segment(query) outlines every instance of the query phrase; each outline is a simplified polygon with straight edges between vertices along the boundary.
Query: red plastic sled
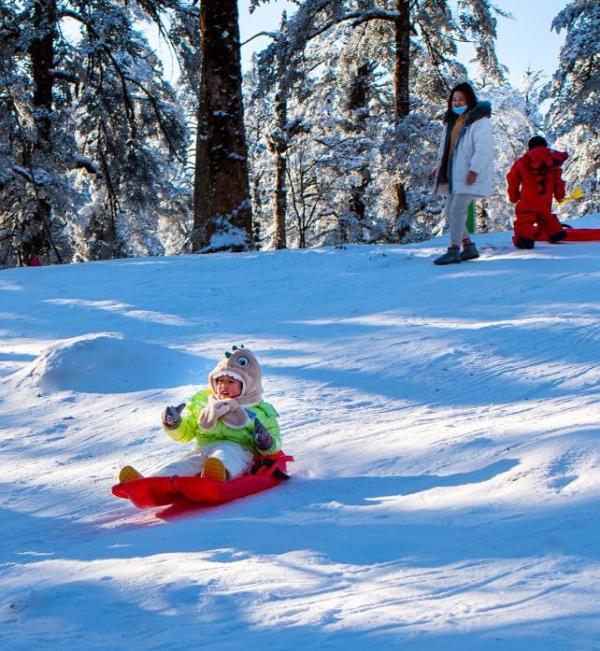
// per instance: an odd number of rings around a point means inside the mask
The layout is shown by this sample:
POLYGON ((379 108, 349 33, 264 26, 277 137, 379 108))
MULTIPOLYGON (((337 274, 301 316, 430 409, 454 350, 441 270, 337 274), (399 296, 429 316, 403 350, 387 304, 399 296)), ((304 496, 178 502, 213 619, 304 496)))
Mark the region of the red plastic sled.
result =
MULTIPOLYGON (((600 229, 574 228, 566 224, 562 224, 563 230, 566 234, 566 235, 563 241, 568 242, 577 242, 600 241, 600 229)), ((544 232, 541 232, 535 236, 535 241, 548 241, 548 234, 544 232)))
POLYGON ((281 451, 275 455, 258 457, 253 472, 225 482, 216 481, 195 476, 163 476, 142 478, 118 484, 112 487, 112 495, 129 500, 138 508, 162 506, 178 503, 186 500, 207 505, 216 505, 272 488, 288 478, 287 472, 287 462, 293 461, 293 457, 286 455, 281 451))

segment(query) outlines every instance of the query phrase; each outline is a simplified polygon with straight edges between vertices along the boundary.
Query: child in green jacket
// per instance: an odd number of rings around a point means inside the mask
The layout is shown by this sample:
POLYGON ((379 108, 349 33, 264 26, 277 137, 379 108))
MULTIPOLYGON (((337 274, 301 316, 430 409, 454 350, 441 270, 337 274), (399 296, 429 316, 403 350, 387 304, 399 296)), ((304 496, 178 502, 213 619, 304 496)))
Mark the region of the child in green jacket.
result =
MULTIPOLYGON (((196 440, 198 447, 186 456, 151 473, 155 476, 188 475, 200 475, 206 478, 222 481, 242 475, 252 466, 255 455, 272 455, 280 449, 280 431, 277 419, 278 414, 272 405, 262 400, 262 372, 257 359, 250 350, 233 346, 232 351, 226 353, 209 375, 209 387, 195 394, 188 405, 170 406, 165 409, 162 416, 163 429, 176 441, 187 442, 196 440)), ((141 474, 131 466, 124 466, 119 475, 120 482, 141 478, 141 474)))

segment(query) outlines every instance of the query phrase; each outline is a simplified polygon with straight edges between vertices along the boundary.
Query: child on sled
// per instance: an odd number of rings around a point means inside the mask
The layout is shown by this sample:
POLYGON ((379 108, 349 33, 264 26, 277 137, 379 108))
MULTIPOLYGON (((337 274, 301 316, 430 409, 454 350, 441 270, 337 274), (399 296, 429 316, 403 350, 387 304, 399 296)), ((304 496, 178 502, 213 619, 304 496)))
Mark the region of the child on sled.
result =
MULTIPOLYGON (((209 387, 198 392, 190 399, 190 405, 168 406, 162 414, 162 427, 174 440, 184 442, 196 440, 198 447, 186 456, 153 472, 152 476, 199 475, 205 478, 222 481, 240 476, 252 467, 255 455, 272 455, 280 449, 280 432, 277 419, 278 414, 272 405, 262 400, 262 372, 257 359, 249 349, 233 346, 232 352, 227 352, 208 376, 209 387)), ((123 482, 141 478, 141 474, 131 466, 125 466, 120 472, 118 481, 123 482)))

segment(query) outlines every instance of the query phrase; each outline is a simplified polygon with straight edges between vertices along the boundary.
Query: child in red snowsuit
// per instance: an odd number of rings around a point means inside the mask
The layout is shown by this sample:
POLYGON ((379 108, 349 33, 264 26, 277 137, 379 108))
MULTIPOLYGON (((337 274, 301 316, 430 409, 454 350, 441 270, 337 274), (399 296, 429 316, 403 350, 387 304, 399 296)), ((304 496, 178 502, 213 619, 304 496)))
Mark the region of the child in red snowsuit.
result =
POLYGON ((535 136, 528 142, 528 152, 514 163, 507 175, 508 189, 508 196, 511 203, 516 203, 513 242, 517 248, 528 249, 533 248, 535 240, 545 240, 556 243, 566 238, 567 233, 555 214, 551 213, 552 199, 560 201, 566 196, 565 185, 561 175, 563 162, 569 157, 567 153, 552 150, 548 148, 546 140, 540 136, 535 136))

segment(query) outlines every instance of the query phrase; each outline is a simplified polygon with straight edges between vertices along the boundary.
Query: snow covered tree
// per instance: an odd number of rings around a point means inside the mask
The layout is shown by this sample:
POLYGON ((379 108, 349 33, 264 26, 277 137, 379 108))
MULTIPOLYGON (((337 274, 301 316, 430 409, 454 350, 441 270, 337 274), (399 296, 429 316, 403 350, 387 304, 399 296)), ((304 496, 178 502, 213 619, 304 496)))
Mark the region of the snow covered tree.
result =
POLYGON ((312 16, 311 30, 301 25, 294 15, 287 23, 289 33, 295 25, 303 43, 302 57, 292 62, 299 78, 305 77, 298 100, 289 95, 287 117, 288 125, 300 120, 306 128, 296 143, 286 142, 289 167, 288 182, 297 181, 291 213, 311 216, 310 220, 296 219, 290 222, 313 224, 297 241, 314 238, 320 242, 379 240, 388 241, 426 236, 440 211, 437 200, 431 198, 426 178, 431 167, 440 129, 435 123, 452 85, 467 76, 465 69, 456 63, 456 39, 470 37, 476 39, 479 61, 492 79, 500 80, 503 73, 494 53, 495 23, 493 4, 477 0, 462 0, 452 12, 449 3, 430 0, 411 2, 403 0, 348 0, 342 3, 323 0, 305 0, 297 13, 312 16), (304 191, 311 208, 298 210, 304 191), (293 153, 301 147, 302 151, 292 164, 293 153), (309 183, 306 175, 312 168, 315 175, 309 183), (307 45, 311 38, 317 45, 307 45))
POLYGON ((175 104, 175 93, 163 78, 161 64, 133 22, 144 15, 142 4, 123 5, 119 0, 20 0, 14 3, 1 0, 2 22, 0 29, 1 101, 3 108, 0 131, 3 171, 0 181, 0 259, 4 265, 26 264, 36 256, 48 262, 70 261, 75 254, 79 259, 114 257, 127 254, 137 240, 143 253, 161 251, 156 240, 150 242, 161 203, 182 189, 176 187, 186 148, 187 132, 184 116, 175 104), (136 229, 137 214, 147 214, 142 227, 136 229))
MULTIPOLYGON (((78 48, 96 64, 87 68, 85 85, 76 104, 81 107, 80 147, 84 156, 96 162, 100 172, 87 184, 94 200, 84 212, 88 222, 85 230, 90 256, 94 259, 123 256, 130 252, 131 243, 156 232, 156 226, 149 229, 149 220, 160 213, 162 203, 181 191, 175 180, 185 160, 187 133, 183 114, 175 102, 175 93, 163 79, 160 61, 148 47, 143 37, 132 28, 129 14, 112 8, 109 21, 97 26, 89 14, 81 14, 78 18, 87 28, 78 48), (107 48, 113 40, 118 48, 107 48)), ((163 253, 155 235, 153 243, 149 241, 142 247, 136 247, 139 253, 163 253)))
POLYGON ((36 3, 1 3, 0 59, 2 86, 0 90, 1 113, 0 134, 2 169, 0 180, 0 263, 4 266, 27 264, 37 256, 62 261, 65 248, 60 240, 63 224, 52 208, 74 199, 74 195, 65 179, 65 174, 77 165, 74 156, 74 142, 69 134, 71 121, 62 101, 54 99, 55 86, 59 80, 58 62, 59 54, 56 50, 57 26, 57 8, 55 0, 43 0, 36 3))
POLYGON ((193 251, 244 250, 253 247, 252 216, 248 174, 247 146, 245 135, 237 0, 202 0, 200 11, 201 41, 202 45, 200 95, 196 153, 196 169, 194 185, 194 224, 192 236, 193 251))
MULTIPOLYGON (((254 99, 264 99, 269 90, 274 90, 272 117, 273 126, 269 131, 268 146, 274 155, 275 180, 273 221, 274 225, 273 247, 279 250, 287 247, 287 187, 286 182, 289 135, 287 116, 289 95, 291 91, 291 82, 290 73, 293 69, 291 64, 292 48, 288 37, 287 16, 284 11, 279 32, 273 35, 274 43, 263 52, 259 59, 255 59, 255 65, 258 72, 253 78, 258 82, 252 91, 254 99)), ((260 196, 255 193, 255 201, 260 196)))
POLYGON ((541 70, 535 71, 528 67, 523 76, 519 89, 523 96, 525 103, 525 113, 530 123, 533 130, 537 133, 542 131, 543 125, 543 120, 540 111, 540 100, 543 89, 543 74, 541 70))
MULTIPOLYGON (((372 20, 389 21, 393 27, 393 64, 395 141, 398 160, 405 159, 414 137, 418 137, 413 128, 421 121, 411 114, 411 74, 415 68, 414 56, 420 47, 425 49, 438 78, 443 77, 442 68, 451 63, 456 54, 455 39, 469 36, 474 39, 478 61, 487 74, 500 81, 504 76, 495 52, 496 20, 493 14, 500 11, 487 0, 457 0, 456 17, 446 0, 424 0, 418 3, 407 0, 375 0, 370 3, 361 0, 356 11, 350 14, 355 25, 372 20)), ((409 209, 407 197, 407 185, 401 176, 394 182, 396 221, 396 229, 400 238, 405 237, 410 231, 414 216, 409 209)))
POLYGON ((565 177, 571 184, 583 186, 585 197, 576 208, 583 213, 600 211, 600 115, 600 5, 593 0, 572 0, 555 18, 551 27, 559 33, 565 29, 566 39, 560 53, 558 68, 542 97, 553 100, 546 116, 546 128, 549 135, 556 139, 555 148, 565 148, 571 155, 565 167, 565 177))
POLYGON ((339 218, 339 226, 340 244, 362 241, 368 235, 369 225, 368 214, 369 190, 373 181, 371 161, 374 153, 372 140, 369 127, 377 63, 370 58, 371 26, 365 25, 352 30, 348 37, 351 42, 343 48, 338 69, 341 87, 339 112, 344 120, 341 125, 351 151, 345 159, 348 163, 344 171, 348 178, 348 191, 339 218))
MULTIPOLYGON (((263 51, 256 61, 258 82, 252 94, 254 100, 264 100, 271 91, 273 93, 272 104, 273 117, 268 139, 268 145, 275 157, 274 223, 273 244, 276 249, 285 248, 287 240, 287 196, 288 152, 291 141, 295 135, 306 130, 306 125, 299 119, 288 121, 288 104, 293 94, 300 90, 305 79, 304 60, 304 53, 308 43, 330 25, 335 18, 340 16, 343 8, 343 3, 335 3, 330 0, 312 0, 302 4, 289 24, 285 11, 282 16, 281 26, 278 32, 267 34, 273 39, 273 43, 263 51)), ((256 1, 251 3, 251 12, 260 3, 256 1)))

